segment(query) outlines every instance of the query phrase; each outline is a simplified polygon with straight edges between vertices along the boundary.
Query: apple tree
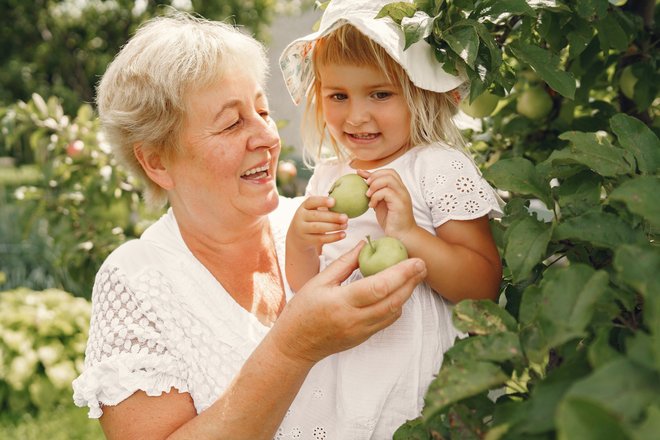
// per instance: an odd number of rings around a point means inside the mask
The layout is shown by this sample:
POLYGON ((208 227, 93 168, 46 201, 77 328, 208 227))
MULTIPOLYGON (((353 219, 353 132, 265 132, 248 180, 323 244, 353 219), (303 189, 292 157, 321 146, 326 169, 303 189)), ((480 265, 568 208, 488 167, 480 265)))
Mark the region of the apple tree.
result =
POLYGON ((505 217, 491 224, 506 268, 498 304, 486 301, 463 301, 454 306, 454 325, 471 336, 460 340, 446 353, 444 364, 427 392, 422 415, 399 428, 394 439, 655 439, 660 431, 660 254, 657 244, 660 216, 658 205, 660 152, 658 136, 659 40, 655 24, 660 8, 652 0, 426 0, 413 3, 393 2, 381 10, 404 28, 408 44, 423 38, 434 47, 437 59, 448 73, 463 72, 471 82, 464 110, 480 118, 480 128, 465 133, 487 180, 506 195, 505 217), (483 95, 489 98, 474 110, 483 95))

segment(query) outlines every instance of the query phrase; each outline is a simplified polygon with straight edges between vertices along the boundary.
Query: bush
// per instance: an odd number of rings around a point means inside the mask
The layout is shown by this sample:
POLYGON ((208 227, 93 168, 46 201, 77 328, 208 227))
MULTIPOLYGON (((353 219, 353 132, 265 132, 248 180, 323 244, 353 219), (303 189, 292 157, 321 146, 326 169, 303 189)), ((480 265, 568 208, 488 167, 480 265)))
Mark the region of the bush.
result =
POLYGON ((455 325, 472 336, 459 341, 446 354, 444 364, 427 392, 421 417, 403 425, 394 436, 396 440, 437 438, 506 440, 531 439, 642 439, 658 437, 660 418, 660 252, 657 246, 660 217, 656 196, 660 191, 660 142, 654 131, 658 113, 659 57, 654 21, 660 8, 649 0, 622 2, 606 1, 435 0, 412 3, 392 3, 382 12, 404 26, 409 42, 424 38, 433 46, 446 71, 466 71, 471 83, 468 99, 474 99, 486 92, 501 96, 495 109, 466 133, 484 169, 484 177, 508 196, 505 217, 491 225, 505 264, 499 304, 485 301, 462 301, 453 308, 455 325), (635 81, 618 80, 629 65, 635 81))
POLYGON ((0 292, 0 413, 18 415, 27 412, 34 413, 41 410, 50 410, 63 403, 70 403, 72 398, 71 382, 82 372, 84 354, 88 333, 91 310, 89 302, 82 298, 77 298, 66 292, 54 289, 35 291, 22 289, 0 292))
POLYGON ((13 175, 0 180, 0 203, 6 206, 1 215, 4 242, 0 248, 0 271, 5 273, 4 289, 22 286, 37 289, 48 287, 62 288, 79 296, 89 297, 96 270, 111 251, 126 239, 137 236, 157 213, 147 211, 140 199, 138 186, 115 161, 99 130, 99 123, 91 106, 83 104, 73 119, 65 114, 58 99, 52 96, 47 102, 35 93, 31 101, 18 103, 6 108, 1 116, 2 140, 11 150, 30 148, 34 162, 31 166, 39 170, 38 179, 28 172, 29 179, 16 185, 16 170, 0 168, 0 175, 13 175))

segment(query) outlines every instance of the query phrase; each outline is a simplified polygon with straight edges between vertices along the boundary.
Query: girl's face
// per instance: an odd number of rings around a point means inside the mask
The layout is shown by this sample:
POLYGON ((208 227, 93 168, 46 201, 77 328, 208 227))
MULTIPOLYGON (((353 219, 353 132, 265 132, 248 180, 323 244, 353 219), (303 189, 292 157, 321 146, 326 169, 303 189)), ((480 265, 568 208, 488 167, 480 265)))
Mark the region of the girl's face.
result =
POLYGON ((404 153, 409 146, 410 130, 410 112, 400 89, 390 82, 384 73, 378 69, 367 66, 328 64, 319 67, 323 115, 329 132, 335 140, 351 153, 354 159, 352 163, 353 168, 373 169, 387 164, 404 153))

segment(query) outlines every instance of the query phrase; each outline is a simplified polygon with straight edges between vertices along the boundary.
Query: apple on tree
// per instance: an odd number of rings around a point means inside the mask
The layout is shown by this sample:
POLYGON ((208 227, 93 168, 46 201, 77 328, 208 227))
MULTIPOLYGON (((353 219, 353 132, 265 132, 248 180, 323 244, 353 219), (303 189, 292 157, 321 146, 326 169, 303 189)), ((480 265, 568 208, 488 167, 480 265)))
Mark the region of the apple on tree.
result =
POLYGON ((629 99, 633 99, 635 86, 638 80, 634 73, 632 69, 632 65, 628 65, 622 70, 619 80, 619 84, 621 92, 629 99))
POLYGON ((368 187, 367 183, 363 178, 356 174, 351 173, 338 178, 332 186, 329 192, 329 196, 335 200, 335 204, 330 210, 334 212, 344 213, 350 218, 358 217, 368 210, 369 198, 366 194, 368 187))
POLYGON ((532 86, 521 93, 517 100, 516 109, 519 114, 533 120, 539 120, 545 118, 551 111, 553 104, 552 98, 549 95, 542 87, 536 86, 532 86))
POLYGON ((294 162, 287 160, 279 161, 277 169, 277 179, 280 184, 284 185, 289 183, 293 181, 297 175, 297 168, 294 162))
POLYGON ((362 275, 366 277, 377 273, 408 258, 407 250, 401 241, 393 237, 386 236, 372 241, 369 235, 367 238, 367 244, 361 250, 358 256, 359 268, 362 275))
POLYGON ((469 102, 469 98, 462 100, 459 106, 462 111, 473 118, 483 118, 492 114, 496 107, 499 101, 499 96, 486 91, 480 95, 471 103, 469 102))

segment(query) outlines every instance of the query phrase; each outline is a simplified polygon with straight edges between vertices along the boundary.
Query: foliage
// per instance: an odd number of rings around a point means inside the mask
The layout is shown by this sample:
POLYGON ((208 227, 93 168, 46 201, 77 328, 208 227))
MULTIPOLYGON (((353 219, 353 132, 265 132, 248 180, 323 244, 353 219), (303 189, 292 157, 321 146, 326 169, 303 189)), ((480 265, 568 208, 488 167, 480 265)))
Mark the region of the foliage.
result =
POLYGON ((658 93, 658 37, 653 23, 659 9, 652 1, 472 0, 431 0, 387 5, 379 15, 392 17, 406 32, 409 44, 424 37, 434 48, 438 60, 448 72, 463 71, 471 80, 470 101, 486 91, 501 96, 493 114, 479 121, 482 128, 466 132, 488 181, 508 195, 504 219, 491 225, 505 263, 499 306, 491 302, 463 301, 454 308, 455 324, 469 335, 446 353, 444 365, 428 390, 422 415, 399 428, 394 439, 620 439, 646 439, 660 431, 660 278, 660 252, 657 246, 660 214, 658 208, 660 145, 657 135, 658 93), (634 74, 634 84, 619 79, 628 65, 634 74))
POLYGON ((38 440, 103 440, 105 437, 97 420, 87 419, 87 409, 75 407, 72 401, 68 403, 50 410, 40 410, 37 414, 25 413, 20 415, 0 414, 0 438, 5 439, 38 440))
MULTIPOLYGON (((173 5, 195 12, 209 19, 228 20, 241 24, 261 38, 266 38, 266 29, 276 10, 296 2, 292 0, 220 0, 210 1, 192 0, 188 1, 166 0, 149 1, 145 0, 38 0, 31 1, 14 0, 0 0, 0 41, 3 49, 0 53, 0 104, 9 104, 19 100, 27 101, 33 92, 45 96, 59 96, 67 114, 73 114, 81 103, 93 101, 95 84, 114 55, 133 33, 138 24, 149 18, 163 13, 173 5)), ((0 156, 5 155, 0 144, 0 156)))
MULTIPOLYGON (((85 104, 80 107, 75 118, 65 115, 59 100, 53 97, 46 102, 35 93, 31 101, 18 103, 5 109, 1 121, 3 140, 8 148, 27 144, 31 149, 38 175, 26 173, 30 178, 16 187, 11 178, 0 179, 0 196, 4 191, 0 220, 3 242, 0 248, 0 271, 5 273, 5 284, 0 283, 5 289, 20 286, 36 288, 59 287, 80 296, 88 296, 95 272, 111 250, 127 239, 138 235, 156 214, 147 212, 140 201, 137 185, 115 161, 98 128, 99 123, 91 107, 85 104)), ((16 175, 15 169, 0 169, 0 175, 16 175)))
POLYGON ((83 358, 89 326, 91 307, 88 301, 60 290, 34 291, 22 288, 16 290, 0 292, 0 412, 4 414, 19 414, 51 409, 64 402, 71 402, 71 381, 82 372, 83 358))

